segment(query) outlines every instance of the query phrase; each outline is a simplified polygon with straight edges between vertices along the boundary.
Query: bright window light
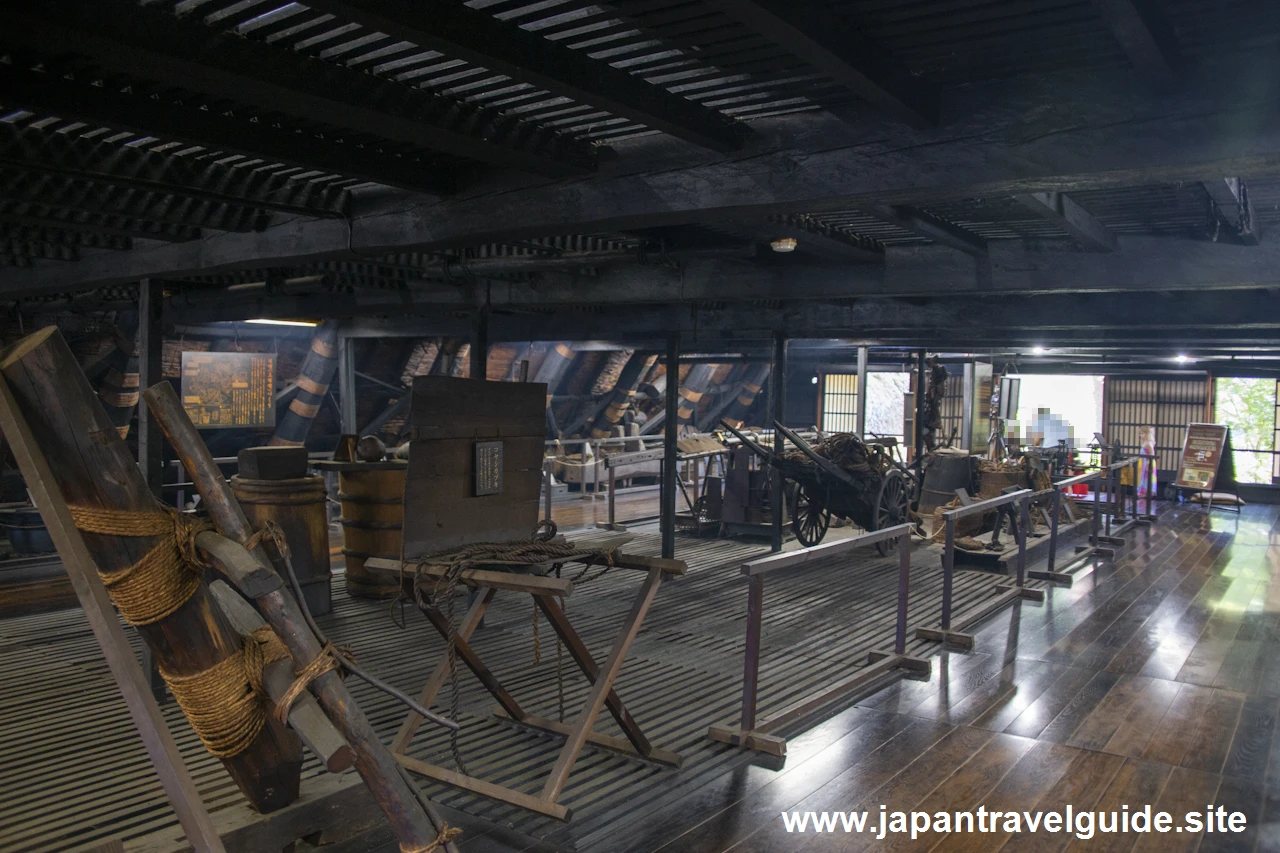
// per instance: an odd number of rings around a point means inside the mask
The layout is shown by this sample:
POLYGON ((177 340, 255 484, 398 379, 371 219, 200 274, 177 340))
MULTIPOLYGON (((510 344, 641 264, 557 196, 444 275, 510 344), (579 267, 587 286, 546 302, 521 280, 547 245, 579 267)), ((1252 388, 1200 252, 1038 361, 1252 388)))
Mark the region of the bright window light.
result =
POLYGON ((1046 347, 1041 346, 1034 346, 1032 349, 1032 353, 1036 355, 1044 355, 1047 351, 1046 347))
POLYGON ((247 323, 269 325, 300 327, 315 327, 319 323, 312 321, 284 320, 282 319, 250 319, 243 321, 247 323))

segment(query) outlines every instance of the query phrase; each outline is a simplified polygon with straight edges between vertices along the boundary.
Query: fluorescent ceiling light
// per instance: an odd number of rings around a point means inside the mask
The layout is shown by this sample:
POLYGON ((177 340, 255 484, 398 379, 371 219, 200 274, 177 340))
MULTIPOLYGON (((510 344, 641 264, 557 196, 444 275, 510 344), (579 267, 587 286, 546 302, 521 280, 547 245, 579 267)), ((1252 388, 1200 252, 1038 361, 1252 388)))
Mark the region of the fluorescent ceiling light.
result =
POLYGON ((1032 350, 1033 354, 1038 355, 1042 355, 1047 352, 1046 348, 1042 346, 1034 346, 1032 350))
POLYGON ((312 321, 284 320, 279 319, 249 319, 242 322, 255 324, 300 327, 315 327, 319 323, 312 321))

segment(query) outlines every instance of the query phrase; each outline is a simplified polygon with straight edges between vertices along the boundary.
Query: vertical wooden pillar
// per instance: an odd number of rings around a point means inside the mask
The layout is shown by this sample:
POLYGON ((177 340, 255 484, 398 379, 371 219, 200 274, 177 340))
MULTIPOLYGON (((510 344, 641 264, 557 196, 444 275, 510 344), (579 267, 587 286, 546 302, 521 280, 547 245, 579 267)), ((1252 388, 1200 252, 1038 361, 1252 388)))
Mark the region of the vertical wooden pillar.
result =
POLYGON ((915 399, 915 413, 914 460, 921 460, 924 454, 925 446, 925 430, 924 419, 926 400, 926 379, 927 369, 926 350, 922 348, 917 354, 917 369, 915 399))
POLYGON ((338 339, 339 347, 339 360, 340 424, 341 434, 357 434, 357 407, 358 397, 356 387, 354 340, 344 335, 338 339))
MULTIPOLYGON (((138 355, 139 381, 142 387, 148 387, 163 380, 162 356, 163 346, 163 291, 160 283, 149 279, 139 281, 138 330, 138 355)), ((163 467, 163 435, 153 415, 145 406, 138 408, 138 461, 146 487, 162 502, 163 467)), ((144 642, 142 646, 142 670, 146 674, 150 689, 157 702, 163 705, 167 700, 168 694, 150 647, 144 642)))
POLYGON ((487 362, 490 343, 489 338, 489 311, 482 307, 473 317, 470 352, 470 378, 483 381, 487 379, 487 362))
MULTIPOLYGON (((160 283, 149 279, 139 281, 139 380, 142 387, 148 387, 162 380, 163 293, 160 283)), ((153 416, 143 407, 138 410, 139 427, 138 440, 138 461, 148 488, 159 499, 163 480, 163 436, 153 416)))
POLYGON ((680 342, 678 333, 673 333, 668 339, 666 362, 666 385, 665 394, 666 410, 664 426, 664 459, 662 473, 660 524, 662 542, 661 557, 666 558, 675 558, 675 527, 677 450, 679 395, 679 360, 680 342))
MULTIPOLYGON (((785 394, 787 341, 783 332, 779 331, 773 335, 773 365, 770 378, 771 384, 771 395, 772 417, 775 422, 785 424, 785 394)), ((772 551, 781 551, 783 543, 783 479, 780 471, 774 468, 771 474, 772 551)), ((775 423, 774 436, 774 452, 779 454, 783 451, 784 439, 775 423)))
POLYGON ((857 354, 856 425, 856 433, 860 439, 865 439, 866 435, 867 378, 868 370, 868 347, 858 347, 857 354))

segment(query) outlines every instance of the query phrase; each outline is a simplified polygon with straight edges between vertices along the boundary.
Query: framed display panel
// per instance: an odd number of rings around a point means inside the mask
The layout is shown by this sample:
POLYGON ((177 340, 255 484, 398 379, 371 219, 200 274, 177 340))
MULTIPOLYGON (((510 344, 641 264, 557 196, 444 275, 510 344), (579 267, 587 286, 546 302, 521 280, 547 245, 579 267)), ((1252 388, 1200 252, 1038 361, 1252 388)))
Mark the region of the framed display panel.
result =
POLYGON ((199 429, 235 428, 270 428, 275 426, 274 386, 276 353, 205 352, 183 352, 181 363, 181 394, 184 410, 199 429))
POLYGON ((410 451, 404 501, 403 558, 411 560, 467 544, 503 542, 527 539, 536 531, 544 449, 546 386, 541 383, 508 383, 435 376, 416 377, 412 389, 410 451))

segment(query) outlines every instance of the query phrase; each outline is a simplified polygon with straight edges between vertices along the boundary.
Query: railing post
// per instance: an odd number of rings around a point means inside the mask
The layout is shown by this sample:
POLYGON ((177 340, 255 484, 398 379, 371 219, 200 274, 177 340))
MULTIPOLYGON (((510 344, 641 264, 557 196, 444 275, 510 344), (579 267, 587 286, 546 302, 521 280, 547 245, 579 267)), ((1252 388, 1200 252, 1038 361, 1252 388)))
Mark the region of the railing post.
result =
POLYGON ((945 523, 945 538, 943 560, 943 582, 942 615, 941 627, 944 632, 949 631, 951 623, 952 589, 955 541, 956 522, 955 518, 944 515, 945 523))
POLYGON ((1050 535, 1049 551, 1047 561, 1047 571, 1053 574, 1055 567, 1057 541, 1063 496, 1061 488, 1055 487, 1051 502, 1050 535))
POLYGON ((909 588, 910 562, 910 536, 904 533, 898 540, 899 560, 898 600, 894 650, 897 655, 905 655, 909 588))
POLYGON ((552 477, 553 463, 551 459, 547 458, 544 462, 543 468, 544 486, 545 512, 545 519, 549 525, 552 521, 552 477))
POLYGON ((1094 496, 1095 498, 1093 507, 1090 540, 1090 544, 1096 546, 1100 544, 1099 538, 1100 528, 1101 498, 1101 477, 1099 471, 1099 476, 1094 479, 1094 496))
POLYGON ((1107 504, 1108 510, 1105 525, 1105 536, 1111 537, 1112 520, 1115 510, 1115 493, 1117 477, 1114 469, 1107 468, 1107 504))
POLYGON ((1147 515, 1150 519, 1155 520, 1156 514, 1155 506, 1156 494, 1156 456, 1154 452, 1147 461, 1147 515))
POLYGON ((1025 583, 1026 559, 1027 540, 1030 529, 1031 520, 1029 507, 1030 503, 1030 494, 1023 496, 1019 503, 1018 544, 1017 573, 1017 586, 1022 587, 1025 583))
POLYGON ((750 576, 749 587, 743 686, 743 696, 741 730, 744 735, 755 728, 757 691, 762 621, 764 575, 750 576))
POLYGON ((616 504, 615 500, 616 480, 616 470, 611 464, 608 468, 608 522, 611 529, 616 523, 616 504))

